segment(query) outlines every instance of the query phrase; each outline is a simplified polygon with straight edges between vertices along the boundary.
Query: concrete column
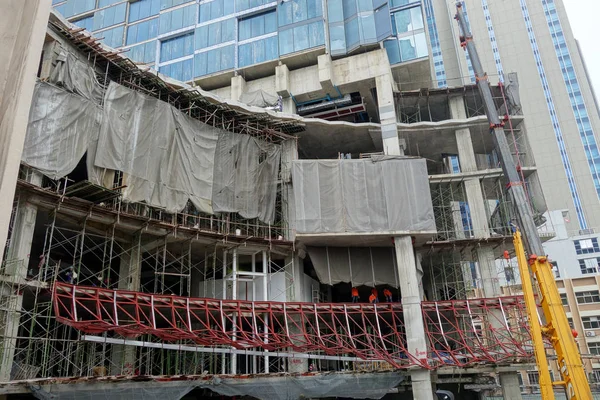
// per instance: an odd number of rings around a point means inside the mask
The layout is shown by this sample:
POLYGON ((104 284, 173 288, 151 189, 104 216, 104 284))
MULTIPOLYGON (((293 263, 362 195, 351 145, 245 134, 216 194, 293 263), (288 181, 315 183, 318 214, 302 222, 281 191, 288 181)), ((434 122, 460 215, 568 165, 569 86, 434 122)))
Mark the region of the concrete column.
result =
POLYGON ((245 91, 246 87, 246 82, 244 78, 240 75, 236 75, 231 78, 231 99, 238 102, 241 96, 245 91))
MULTIPOLYGON (((415 358, 426 361, 428 352, 421 307, 421 298, 416 261, 411 237, 407 236, 403 236, 394 238, 398 272, 402 297, 403 316, 405 325, 407 341, 407 349, 415 358)), ((423 369, 411 370, 411 377, 414 400, 432 400, 435 398, 430 371, 423 369)))
POLYGON ((330 94, 333 98, 333 93, 335 90, 335 85, 333 81, 333 75, 332 60, 330 54, 325 54, 318 56, 318 71, 319 81, 324 91, 330 94))
POLYGON ((507 372, 505 373, 500 373, 499 378, 502 389, 503 399, 506 400, 522 400, 521 391, 517 372, 507 372))
POLYGON ((0 265, 2 262, 15 190, 21 155, 24 143, 36 77, 41 55, 51 4, 51 0, 7 0, 2 2, 3 11, 0 15, 0 52, 3 56, 3 62, 0 66, 0 122, 0 265))
MULTIPOLYGON (((8 252, 4 274, 10 277, 10 283, 6 282, 0 284, 0 334, 1 340, 0 381, 9 381, 15 352, 21 313, 23 304, 23 296, 19 294, 18 284, 26 279, 30 259, 30 255, 37 215, 37 207, 23 198, 17 207, 14 229, 11 236, 10 248, 8 252)), ((30 170, 27 179, 29 183, 39 186, 42 180, 42 176, 38 171, 30 170)))
MULTIPOLYGON (((132 246, 129 252, 125 253, 120 257, 119 280, 116 287, 121 290, 139 291, 141 287, 141 237, 138 236, 135 243, 132 246)), ((137 357, 136 347, 119 344, 114 344, 112 347, 110 375, 134 375, 136 367, 136 355, 137 357)))
POLYGON ((393 78, 390 72, 389 74, 380 75, 375 78, 376 84, 379 113, 384 151, 385 155, 404 155, 404 150, 400 144, 398 136, 394 95, 393 90, 393 78))
MULTIPOLYGON (((306 299, 304 295, 303 280, 303 260, 295 254, 285 259, 286 267, 286 284, 287 288, 286 299, 287 302, 296 302, 313 301, 310 299, 306 299)), ((301 325, 301 318, 294 318, 288 324, 290 336, 292 343, 304 341, 303 337, 304 329, 301 325)), ((288 373, 304 373, 308 371, 308 359, 304 358, 296 358, 292 357, 288 359, 288 373)), ((294 349, 288 348, 289 353, 294 349)))

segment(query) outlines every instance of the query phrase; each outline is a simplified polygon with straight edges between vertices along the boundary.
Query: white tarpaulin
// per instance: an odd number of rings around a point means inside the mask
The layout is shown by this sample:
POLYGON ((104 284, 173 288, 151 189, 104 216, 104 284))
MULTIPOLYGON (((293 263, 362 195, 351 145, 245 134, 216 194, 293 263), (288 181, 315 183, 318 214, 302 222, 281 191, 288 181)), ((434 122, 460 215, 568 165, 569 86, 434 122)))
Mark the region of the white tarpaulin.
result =
POLYGON ((213 207, 215 212, 238 212, 243 218, 259 218, 262 222, 273 223, 275 216, 275 207, 281 151, 281 146, 264 142, 250 136, 223 132, 219 136, 215 159, 213 195, 213 207))
POLYGON ((386 284, 397 287, 399 286, 396 267, 394 247, 307 247, 307 251, 320 282, 329 285, 333 285, 343 282, 350 283, 354 286, 366 285, 371 286, 386 284))
POLYGON ((25 142, 21 158, 23 162, 39 170, 45 175, 53 179, 59 179, 73 171, 87 150, 89 145, 98 138, 102 113, 101 109, 94 103, 81 97, 46 83, 38 82, 35 87, 25 142))
POLYGON ((49 82, 63 87, 68 91, 78 94, 89 100, 91 100, 97 104, 101 104, 103 91, 97 79, 94 71, 89 64, 80 60, 74 55, 62 48, 60 53, 56 60, 56 64, 49 78, 49 82))
POLYGON ((120 170, 128 174, 124 196, 126 200, 134 202, 143 201, 149 204, 174 212, 182 210, 189 199, 200 211, 212 213, 211 199, 215 149, 220 130, 204 124, 185 115, 164 102, 111 82, 105 96, 104 117, 94 164, 99 167, 120 170))
POLYGON ((397 157, 381 157, 379 158, 351 160, 347 159, 333 160, 301 160, 293 161, 293 184, 296 209, 296 228, 298 233, 384 232, 432 232, 436 230, 431 199, 426 163, 424 159, 397 157))
POLYGON ((239 98, 239 102, 253 106, 262 108, 271 107, 277 107, 279 104, 279 96, 272 94, 268 93, 261 89, 250 92, 243 93, 239 98))

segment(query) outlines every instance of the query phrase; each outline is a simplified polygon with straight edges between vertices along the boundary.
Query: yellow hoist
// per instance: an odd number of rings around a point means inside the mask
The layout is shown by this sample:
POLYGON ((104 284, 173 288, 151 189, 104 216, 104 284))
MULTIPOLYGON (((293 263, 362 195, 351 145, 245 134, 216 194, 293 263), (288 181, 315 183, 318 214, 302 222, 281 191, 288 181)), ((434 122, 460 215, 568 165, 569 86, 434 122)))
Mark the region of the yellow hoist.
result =
POLYGON ((487 75, 484 71, 469 29, 462 6, 462 2, 458 2, 456 18, 459 25, 461 46, 468 52, 488 120, 496 151, 502 166, 504 175, 508 179, 507 192, 516 212, 518 227, 514 234, 514 245, 519 266, 528 317, 540 380, 540 387, 543 400, 555 400, 553 386, 563 386, 568 400, 592 400, 592 396, 579 351, 565 313, 555 281, 551 265, 544 252, 537 230, 530 205, 506 138, 504 128, 504 122, 500 118, 492 94, 487 75), (552 383, 543 339, 548 338, 557 357, 561 380, 552 383), (531 277, 533 273, 537 282, 545 324, 540 323, 534 291, 534 284, 531 277))

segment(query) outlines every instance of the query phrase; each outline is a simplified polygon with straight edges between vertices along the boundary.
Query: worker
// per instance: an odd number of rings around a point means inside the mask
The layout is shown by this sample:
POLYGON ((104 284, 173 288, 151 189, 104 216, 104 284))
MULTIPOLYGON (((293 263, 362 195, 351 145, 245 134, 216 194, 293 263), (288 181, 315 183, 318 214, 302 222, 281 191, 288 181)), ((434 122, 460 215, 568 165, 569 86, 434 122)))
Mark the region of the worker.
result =
POLYGON ((375 295, 372 290, 371 296, 370 294, 369 298, 369 302, 372 304, 374 304, 378 303, 378 299, 376 295, 375 295))
POLYGON ((374 288, 376 287, 372 288, 371 293, 376 297, 378 297, 378 292, 376 288, 374 288))
POLYGON ((352 287, 351 291, 352 299, 352 303, 358 303, 360 299, 359 297, 359 293, 357 288, 356 287, 352 287))
POLYGON ((383 293, 385 297, 385 301, 390 303, 393 302, 392 293, 387 287, 386 289, 384 289, 383 293))
POLYGON ((65 275, 66 279, 66 282, 70 284, 74 284, 76 279, 78 275, 77 274, 74 270, 74 266, 70 266, 67 271, 65 275))

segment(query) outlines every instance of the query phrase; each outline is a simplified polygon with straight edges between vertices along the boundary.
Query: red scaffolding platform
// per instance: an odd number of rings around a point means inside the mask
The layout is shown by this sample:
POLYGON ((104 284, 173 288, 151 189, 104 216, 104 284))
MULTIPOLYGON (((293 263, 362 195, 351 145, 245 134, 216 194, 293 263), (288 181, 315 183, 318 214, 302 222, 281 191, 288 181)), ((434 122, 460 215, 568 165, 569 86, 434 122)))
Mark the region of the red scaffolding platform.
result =
POLYGON ((426 359, 411 354, 407 349, 401 303, 368 304, 255 302, 201 298, 189 298, 56 283, 53 289, 54 309, 58 321, 89 334, 111 332, 131 339, 143 334, 151 334, 167 342, 190 340, 200 346, 229 347, 242 350, 252 348, 272 351, 290 351, 298 353, 353 356, 365 360, 386 361, 399 370, 417 366, 433 370, 442 366, 467 367, 484 364, 494 365, 518 362, 530 362, 533 356, 530 337, 526 322, 525 306, 521 296, 421 303, 429 347, 426 359))

